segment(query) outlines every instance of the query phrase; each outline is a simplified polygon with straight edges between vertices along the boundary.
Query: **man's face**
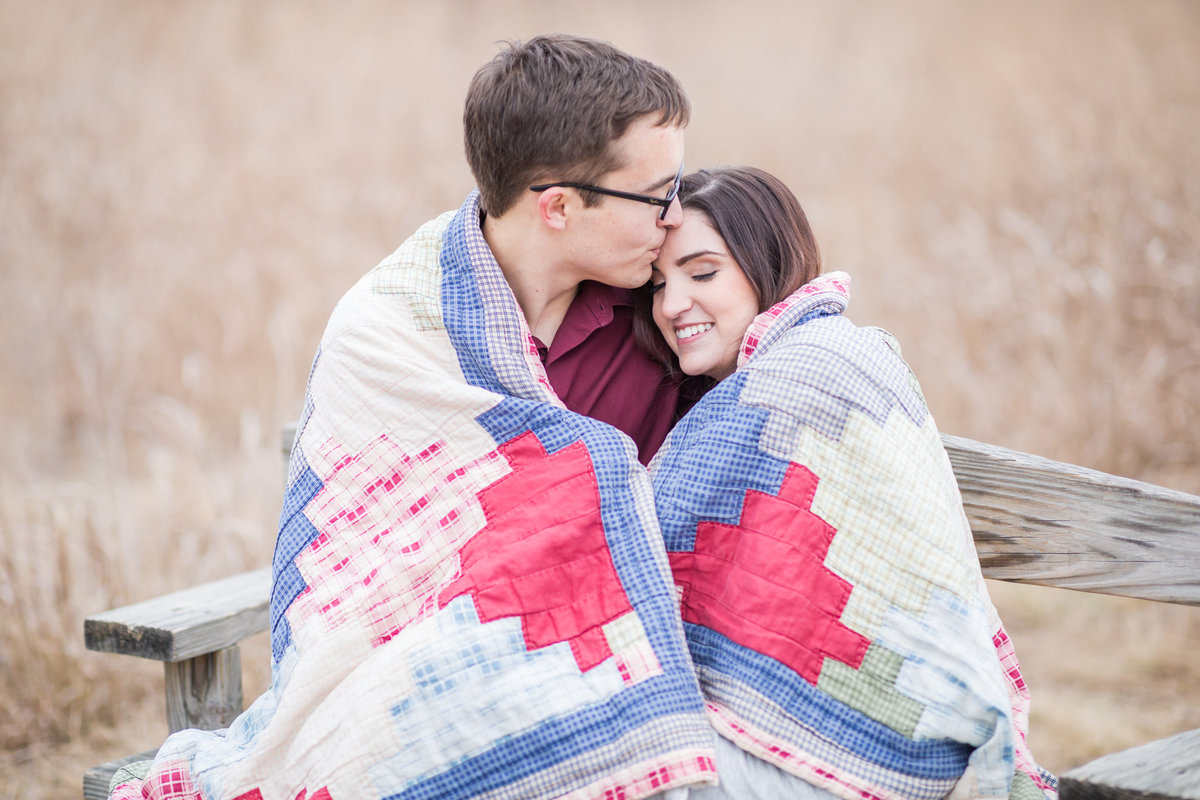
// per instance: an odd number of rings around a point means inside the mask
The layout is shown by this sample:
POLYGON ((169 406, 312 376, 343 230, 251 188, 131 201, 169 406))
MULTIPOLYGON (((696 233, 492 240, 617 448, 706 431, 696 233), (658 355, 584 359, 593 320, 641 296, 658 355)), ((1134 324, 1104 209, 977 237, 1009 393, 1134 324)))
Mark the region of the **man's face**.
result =
MULTIPOLYGON (((578 210, 568 256, 579 280, 592 280, 623 288, 634 288, 645 283, 650 277, 651 264, 657 257, 668 229, 679 226, 683 214, 677 199, 672 203, 664 218, 660 219, 662 207, 624 198, 605 196, 599 205, 578 210)), ((684 141, 682 127, 654 125, 654 117, 647 116, 633 123, 614 145, 624 166, 605 175, 596 184, 604 188, 663 198, 670 192, 683 160, 684 141)))

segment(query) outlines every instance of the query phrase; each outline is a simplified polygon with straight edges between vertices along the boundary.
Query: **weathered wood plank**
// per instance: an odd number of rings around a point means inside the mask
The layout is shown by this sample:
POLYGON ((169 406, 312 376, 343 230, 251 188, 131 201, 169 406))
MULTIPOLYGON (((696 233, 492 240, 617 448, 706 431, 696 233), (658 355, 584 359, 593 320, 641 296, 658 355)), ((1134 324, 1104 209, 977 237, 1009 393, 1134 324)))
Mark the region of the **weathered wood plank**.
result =
POLYGON ((243 639, 267 629, 271 568, 265 567, 138 603, 92 615, 85 620, 85 644, 91 650, 125 654, 169 662, 180 661, 232 647, 243 639))
POLYGON ((1163 800, 1167 798, 1186 800, 1200 800, 1200 728, 1126 750, 1104 756, 1066 773, 1060 777, 1061 800, 1163 800))
POLYGON ((293 422, 282 426, 280 433, 280 449, 282 469, 282 484, 286 486, 290 468, 290 461, 296 433, 298 428, 298 422, 293 422))
POLYGON ((243 709, 240 648, 236 645, 212 653, 177 662, 165 663, 165 688, 168 728, 171 733, 188 728, 214 730, 228 727, 243 709))
POLYGON ((295 437, 298 427, 298 422, 293 422, 282 426, 280 442, 283 460, 285 467, 289 461, 294 442, 295 437))
POLYGON ((1200 497, 958 437, 942 435, 959 485, 986 577, 1200 606, 1200 497))
POLYGON ((89 768, 85 773, 83 783, 83 800, 106 800, 110 783, 113 775, 120 767, 139 761, 153 759, 157 753, 157 748, 141 753, 132 755, 89 768))

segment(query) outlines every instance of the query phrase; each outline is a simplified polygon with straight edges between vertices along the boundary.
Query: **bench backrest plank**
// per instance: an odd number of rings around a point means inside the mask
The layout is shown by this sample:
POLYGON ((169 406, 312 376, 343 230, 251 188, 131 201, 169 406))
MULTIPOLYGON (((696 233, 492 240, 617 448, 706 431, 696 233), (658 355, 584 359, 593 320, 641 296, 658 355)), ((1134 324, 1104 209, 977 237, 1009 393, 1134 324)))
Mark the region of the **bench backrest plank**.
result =
POLYGON ((1200 605, 1200 497, 1177 491, 959 437, 942 436, 956 474, 984 573, 986 577, 1182 604, 1200 605))
POLYGON ((1061 800, 1168 800, 1172 798, 1187 800, 1200 800, 1200 728, 1105 756, 1063 774, 1060 780, 1061 800))

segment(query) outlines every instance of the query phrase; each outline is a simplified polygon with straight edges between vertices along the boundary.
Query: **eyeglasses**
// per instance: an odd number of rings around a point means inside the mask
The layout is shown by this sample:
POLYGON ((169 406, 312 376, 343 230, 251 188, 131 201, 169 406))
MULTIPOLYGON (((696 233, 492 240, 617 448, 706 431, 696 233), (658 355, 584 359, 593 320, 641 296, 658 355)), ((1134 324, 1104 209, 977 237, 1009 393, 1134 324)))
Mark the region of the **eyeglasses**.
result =
POLYGON ((685 166, 681 163, 671 187, 666 196, 662 198, 653 196, 609 189, 593 185, 575 182, 560 182, 541 184, 529 187, 531 191, 540 192, 553 187, 565 187, 578 189, 654 205, 662 208, 658 219, 664 220, 672 204, 678 195, 685 166))

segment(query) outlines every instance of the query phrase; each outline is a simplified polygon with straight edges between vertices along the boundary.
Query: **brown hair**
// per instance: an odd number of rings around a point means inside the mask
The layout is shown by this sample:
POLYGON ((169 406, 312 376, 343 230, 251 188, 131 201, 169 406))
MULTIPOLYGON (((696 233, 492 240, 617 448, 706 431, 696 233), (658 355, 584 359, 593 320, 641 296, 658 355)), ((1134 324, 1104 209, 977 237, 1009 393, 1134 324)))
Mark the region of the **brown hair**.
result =
MULTIPOLYGON (((721 167, 697 171, 684 177, 679 195, 683 209, 701 212, 721 238, 758 296, 760 313, 784 299, 821 273, 819 248, 800 203, 784 183, 769 173, 755 167, 721 167)), ((652 318, 652 295, 648 283, 636 292, 634 328, 638 344, 645 353, 666 367, 669 373, 678 373, 678 361, 663 339, 652 318)))
MULTIPOLYGON (((488 213, 499 217, 513 206, 522 192, 541 179, 595 183, 607 172, 623 167, 610 144, 621 137, 632 122, 647 115, 657 115, 657 124, 685 127, 690 117, 690 102, 677 80, 668 71, 598 40, 562 35, 543 35, 524 42, 511 42, 475 75, 468 90, 463 119, 466 157, 481 193, 481 207, 488 213)), ((587 204, 599 203, 599 197, 584 192, 587 204)))

